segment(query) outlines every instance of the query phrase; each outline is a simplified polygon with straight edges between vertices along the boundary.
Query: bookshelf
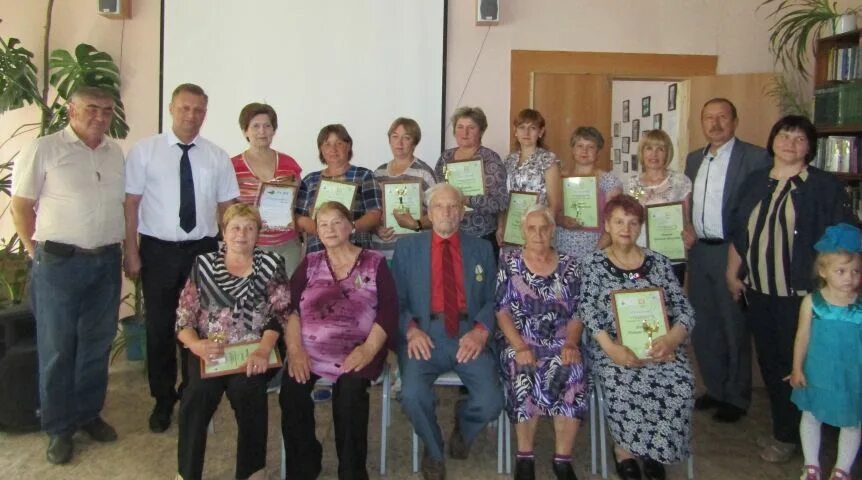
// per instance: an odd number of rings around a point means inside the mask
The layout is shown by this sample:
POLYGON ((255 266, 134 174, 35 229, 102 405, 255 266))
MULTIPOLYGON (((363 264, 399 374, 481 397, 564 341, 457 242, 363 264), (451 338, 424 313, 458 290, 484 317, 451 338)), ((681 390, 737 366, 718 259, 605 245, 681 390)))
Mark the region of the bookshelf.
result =
POLYGON ((818 153, 812 164, 821 169, 832 172, 846 184, 857 216, 862 212, 862 52, 862 30, 857 30, 819 39, 815 51, 814 82, 815 97, 814 122, 818 132, 818 153))

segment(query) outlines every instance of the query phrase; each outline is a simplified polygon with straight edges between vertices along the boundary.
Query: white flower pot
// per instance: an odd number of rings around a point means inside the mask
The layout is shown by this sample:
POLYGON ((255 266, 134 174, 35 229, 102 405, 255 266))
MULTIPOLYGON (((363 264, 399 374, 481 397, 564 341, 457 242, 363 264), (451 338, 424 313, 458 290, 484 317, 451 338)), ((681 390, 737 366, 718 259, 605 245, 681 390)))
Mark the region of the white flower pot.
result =
POLYGON ((858 27, 858 16, 855 14, 849 13, 843 15, 837 19, 833 20, 833 30, 835 35, 845 33, 856 30, 858 27))

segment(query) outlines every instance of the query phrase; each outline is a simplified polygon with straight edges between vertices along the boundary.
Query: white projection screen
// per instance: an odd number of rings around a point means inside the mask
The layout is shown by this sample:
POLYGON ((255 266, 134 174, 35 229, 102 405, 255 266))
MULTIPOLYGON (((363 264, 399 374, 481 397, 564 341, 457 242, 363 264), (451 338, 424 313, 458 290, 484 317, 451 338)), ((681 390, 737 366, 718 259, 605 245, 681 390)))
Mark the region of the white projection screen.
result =
POLYGON ((402 116, 417 120, 423 133, 415 154, 433 167, 442 149, 441 130, 443 126, 446 1, 435 0, 163 0, 162 131, 169 130, 171 123, 168 108, 173 87, 187 81, 202 86, 209 96, 208 114, 201 134, 224 148, 231 156, 246 150, 247 144, 237 121, 242 106, 254 101, 272 104, 278 115, 278 128, 272 147, 293 156, 302 165, 304 175, 321 169, 316 142, 319 129, 328 123, 343 123, 353 138, 353 164, 373 169, 392 158, 386 133, 393 119, 402 116))

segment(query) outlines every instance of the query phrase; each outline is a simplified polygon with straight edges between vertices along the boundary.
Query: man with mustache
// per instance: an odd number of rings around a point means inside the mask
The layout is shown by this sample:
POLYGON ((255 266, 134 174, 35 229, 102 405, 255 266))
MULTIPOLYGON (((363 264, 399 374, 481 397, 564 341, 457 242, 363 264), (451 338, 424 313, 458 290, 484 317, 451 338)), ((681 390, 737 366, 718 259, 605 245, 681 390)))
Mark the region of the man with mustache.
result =
POLYGON ((689 297, 697 315, 698 327, 692 334, 693 345, 706 393, 695 400, 695 409, 702 410, 717 408, 714 420, 725 423, 736 422, 749 408, 751 392, 751 352, 750 337, 740 305, 734 301, 725 285, 724 277, 726 269, 731 208, 743 182, 750 173, 771 164, 767 153, 763 148, 744 142, 734 136, 738 122, 737 109, 730 100, 723 98, 714 98, 707 101, 702 108, 701 119, 703 132, 709 143, 706 147, 695 150, 687 156, 685 173, 693 183, 691 210, 692 220, 697 237, 689 247, 689 297))

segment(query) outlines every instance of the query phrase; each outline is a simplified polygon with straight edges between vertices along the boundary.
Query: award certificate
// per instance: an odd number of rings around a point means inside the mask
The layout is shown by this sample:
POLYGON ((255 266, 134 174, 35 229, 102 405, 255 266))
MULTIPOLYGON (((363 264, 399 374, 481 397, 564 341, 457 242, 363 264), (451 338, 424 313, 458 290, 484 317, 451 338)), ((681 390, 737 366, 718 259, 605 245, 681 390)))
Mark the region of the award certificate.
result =
POLYGON ((526 243, 523 234, 521 220, 523 215, 532 205, 536 204, 538 197, 538 193, 512 191, 510 194, 508 210, 506 214, 506 219, 503 239, 505 244, 511 245, 522 246, 526 243))
POLYGON ((599 229, 598 181, 598 177, 594 176, 571 176, 562 178, 563 188, 563 193, 564 215, 570 217, 574 218, 581 224, 584 229, 599 229))
POLYGON ((685 261, 687 256, 682 234, 684 226, 683 202, 676 202, 646 206, 646 231, 647 247, 667 257, 673 261, 685 261))
POLYGON ((415 233, 414 230, 402 227, 398 223, 393 214, 396 212, 403 213, 409 213, 413 218, 418 220, 422 214, 422 181, 419 179, 411 180, 403 179, 380 182, 383 193, 382 203, 385 214, 383 218, 384 226, 393 229, 396 235, 415 233))
POLYGON ((649 359, 647 354, 653 339, 666 334, 669 329, 668 321, 665 307, 663 290, 659 288, 647 288, 645 289, 619 290, 611 291, 611 299, 617 333, 617 341, 630 349, 641 359, 649 359))
POLYGON ((309 215, 313 216, 319 207, 324 203, 331 201, 335 201, 345 206, 348 210, 352 211, 353 203, 359 186, 350 182, 341 181, 326 179, 322 179, 318 187, 312 210, 309 215))
MULTIPOLYGON (((248 343, 240 343, 225 345, 223 357, 210 362, 200 359, 201 365, 200 369, 202 378, 207 378, 245 372, 245 363, 252 352, 258 348, 260 342, 250 342, 248 343)), ((277 368, 282 366, 281 360, 276 347, 270 353, 268 368, 277 368)))
POLYGON ((273 183, 262 183, 257 201, 258 206, 264 228, 268 230, 288 230, 290 225, 293 221, 294 208, 298 189, 297 185, 273 183))
POLYGON ((477 196, 485 194, 484 175, 483 163, 481 159, 473 160, 453 161, 446 164, 444 168, 444 177, 446 182, 454 186, 460 190, 464 196, 477 196))

